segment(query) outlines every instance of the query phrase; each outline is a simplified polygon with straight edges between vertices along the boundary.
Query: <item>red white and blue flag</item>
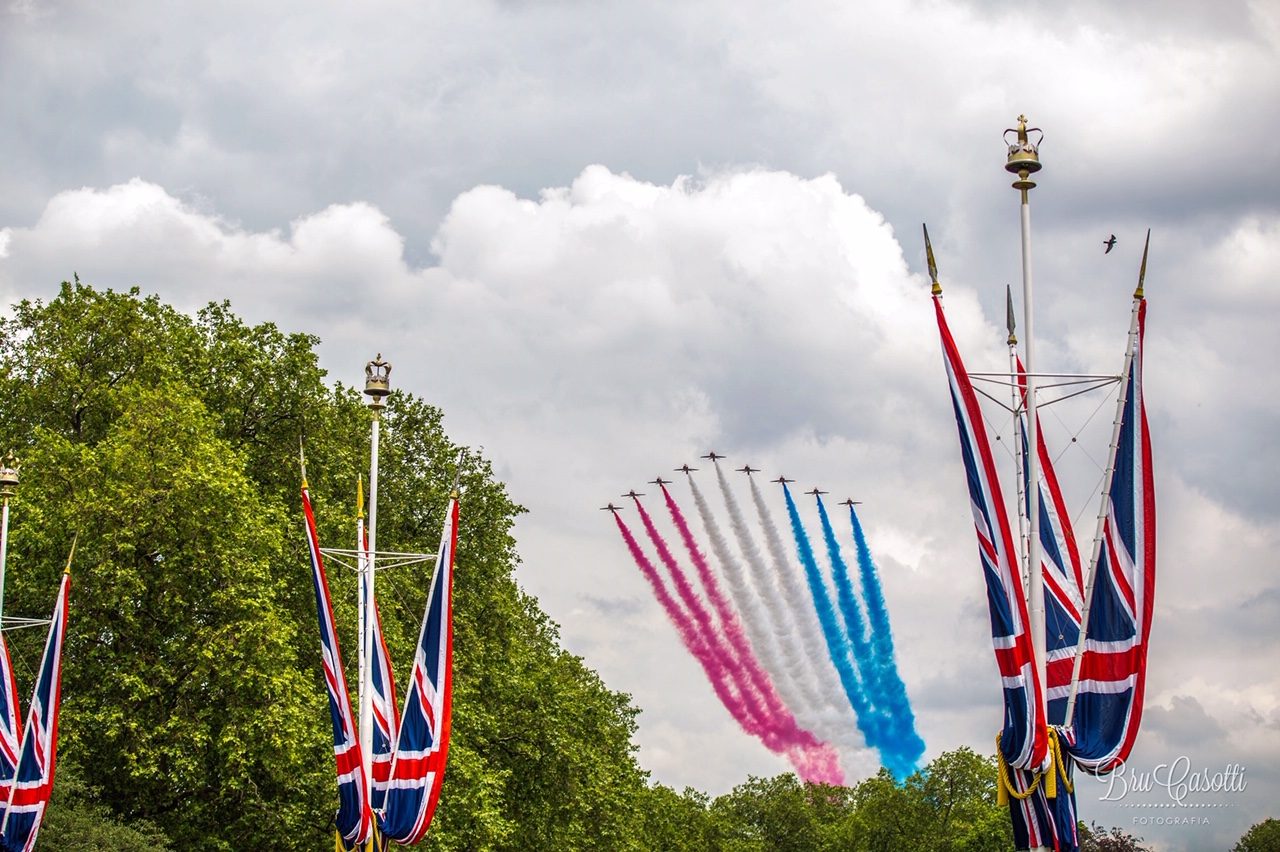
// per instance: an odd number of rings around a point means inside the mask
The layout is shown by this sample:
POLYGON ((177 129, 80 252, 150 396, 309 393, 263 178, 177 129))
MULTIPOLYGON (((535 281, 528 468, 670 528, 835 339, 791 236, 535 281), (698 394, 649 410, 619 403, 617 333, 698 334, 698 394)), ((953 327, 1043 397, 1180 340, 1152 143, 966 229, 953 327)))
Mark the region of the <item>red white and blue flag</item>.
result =
POLYGON ((1078 764, 1092 773, 1106 773, 1125 760, 1135 742, 1142 714, 1148 644, 1154 602, 1156 525, 1152 455, 1142 381, 1146 301, 1136 296, 1130 336, 1131 348, 1122 381, 1121 423, 1112 461, 1112 479, 1105 499, 1106 510, 1090 594, 1085 645, 1071 727, 1074 741, 1067 748, 1078 764))
MULTIPOLYGON (((1039 461, 1039 532, 1045 608, 1046 684, 1047 717, 1050 724, 1064 725, 1083 608, 1083 584, 1081 562, 1074 531, 1042 429, 1037 421, 1037 438, 1039 461)), ((1026 378, 1023 366, 1019 358, 1016 363, 1023 404, 1020 415, 1024 465, 1024 481, 1028 481, 1026 411, 1026 378)), ((1029 495, 1022 511, 1029 513, 1029 495)))
POLYGON ((21 739, 21 729, 17 696, 17 687, 8 647, 2 635, 0 635, 0 802, 7 802, 17 768, 21 739))
POLYGON ((448 505, 439 551, 403 708, 384 809, 379 818, 379 826, 386 837, 404 845, 417 843, 425 836, 437 807, 446 764, 450 729, 452 697, 452 586, 459 508, 455 497, 448 505))
POLYGON ((1036 670, 1026 600, 1009 522, 977 397, 948 327, 940 296, 933 296, 956 421, 987 592, 993 644, 1003 687, 1005 712, 999 747, 1009 767, 1040 772, 1047 765, 1049 756, 1046 723, 1041 714, 1041 687, 1036 670))
MULTIPOLYGON (((370 673, 372 715, 371 794, 371 809, 376 812, 383 809, 399 722, 393 673, 375 597, 370 608, 373 614, 372 634, 369 640, 371 656, 368 662, 370 673)), ((362 602, 369 593, 368 582, 372 560, 369 553, 367 533, 362 516, 358 518, 357 535, 361 566, 362 602)))
POLYGON ((363 765, 361 748, 341 660, 331 599, 315 527, 315 523, 307 485, 304 478, 302 496, 308 547, 311 563, 321 641, 322 660, 328 693, 339 794, 339 809, 335 818, 337 830, 347 848, 364 843, 370 835, 372 823, 363 765))
POLYGON ((62 657, 68 615, 69 573, 64 573, 61 583, 17 761, 17 768, 0 829, 0 844, 6 852, 29 852, 34 848, 39 828, 52 791, 55 767, 61 694, 60 689, 62 657))

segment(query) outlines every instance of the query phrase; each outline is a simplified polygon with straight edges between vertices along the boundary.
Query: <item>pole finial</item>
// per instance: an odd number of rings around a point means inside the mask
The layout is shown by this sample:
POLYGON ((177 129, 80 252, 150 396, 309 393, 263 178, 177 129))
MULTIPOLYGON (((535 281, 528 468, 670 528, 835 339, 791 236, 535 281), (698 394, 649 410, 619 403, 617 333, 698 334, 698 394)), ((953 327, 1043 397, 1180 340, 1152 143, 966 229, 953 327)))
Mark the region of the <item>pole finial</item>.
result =
POLYGON ((936 262, 927 229, 927 225, 922 224, 923 233, 926 251, 926 258, 929 273, 932 284, 932 295, 937 296, 941 295, 942 289, 938 279, 936 262))
POLYGON ((305 454, 303 440, 301 434, 299 437, 299 454, 301 477, 301 486, 305 491, 309 488, 307 480, 305 454))
POLYGON ((19 480, 18 460, 12 449, 11 449, 0 463, 0 497, 9 498, 15 495, 19 480))
POLYGON ((1038 155, 1038 148, 1043 139, 1043 132, 1038 128, 1028 128, 1026 115, 1018 115, 1018 127, 1005 129, 1004 136, 1008 149, 1005 169, 1011 173, 1017 175, 1018 179, 1012 183, 1012 187, 1024 192, 1036 186, 1029 176, 1042 168, 1038 155), (1031 132, 1039 133, 1038 138, 1033 142, 1028 138, 1031 132), (1016 141, 1009 143, 1008 133, 1016 133, 1016 141))
POLYGON ((1011 286, 1007 284, 1006 289, 1007 315, 1007 325, 1008 335, 1007 344, 1014 347, 1017 343, 1017 339, 1015 331, 1016 325, 1011 293, 1011 286))
POLYGON ((364 392, 370 398, 369 407, 377 413, 386 405, 385 398, 390 394, 389 377, 392 367, 390 363, 383 360, 380 351, 372 361, 367 362, 365 369, 366 380, 364 392))
POLYGON ((1133 296, 1134 300, 1144 299, 1144 283, 1147 264, 1150 236, 1150 230, 1148 227, 1139 273, 1138 283, 1133 296))
POLYGON ((78 540, 78 532, 73 536, 73 540, 64 570, 64 575, 70 575, 72 561, 74 556, 78 540))

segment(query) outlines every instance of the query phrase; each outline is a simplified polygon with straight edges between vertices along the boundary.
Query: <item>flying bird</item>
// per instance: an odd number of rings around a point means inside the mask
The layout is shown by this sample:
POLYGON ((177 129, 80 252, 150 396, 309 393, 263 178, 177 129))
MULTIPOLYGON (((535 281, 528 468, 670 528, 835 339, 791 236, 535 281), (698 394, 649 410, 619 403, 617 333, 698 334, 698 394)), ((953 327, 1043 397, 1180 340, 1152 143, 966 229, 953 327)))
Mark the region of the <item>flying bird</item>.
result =
POLYGON ((1103 241, 1105 246, 1104 255, 1110 252, 1117 242, 1117 237, 1113 234, 1111 234, 1108 239, 1103 241))

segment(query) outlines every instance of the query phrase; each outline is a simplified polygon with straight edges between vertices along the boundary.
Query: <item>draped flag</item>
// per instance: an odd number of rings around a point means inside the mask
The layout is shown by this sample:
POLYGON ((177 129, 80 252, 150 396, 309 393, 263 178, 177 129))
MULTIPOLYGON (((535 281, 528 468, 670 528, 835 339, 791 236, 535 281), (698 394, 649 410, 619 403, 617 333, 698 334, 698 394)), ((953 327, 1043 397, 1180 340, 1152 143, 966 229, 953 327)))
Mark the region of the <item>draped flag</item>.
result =
POLYGON ((61 658, 68 616, 68 599, 70 578, 69 565, 61 583, 18 757, 17 768, 0 831, 0 844, 6 852, 29 852, 34 848, 39 828, 52 791, 55 767, 60 704, 61 658))
POLYGON ((1005 715, 998 746, 1005 762, 1015 769, 1040 771, 1048 765, 1048 739, 1045 721, 1041 716, 1041 688, 1036 671, 1025 596, 1007 516, 976 394, 949 330, 939 295, 933 297, 959 436, 986 587, 995 654, 1003 685, 1005 715))
MULTIPOLYGON (((1074 532, 1044 435, 1037 421, 1037 438, 1039 461, 1039 532, 1045 608, 1047 717, 1050 724, 1063 725, 1066 721, 1066 710, 1083 609, 1083 586, 1081 562, 1074 532)), ((1019 358, 1016 363, 1023 404, 1019 416, 1023 426, 1020 431, 1023 448, 1024 482, 1028 479, 1026 427, 1026 378, 1024 368, 1019 358)), ((1030 513, 1029 491, 1023 512, 1030 513)))
MULTIPOLYGON (((372 634, 369 639, 370 655, 366 663, 370 666, 371 702, 372 706, 371 809, 376 812, 383 809, 399 722, 393 673, 375 597, 371 609, 373 613, 372 634)), ((361 569, 361 601, 368 595, 368 579, 372 562, 363 513, 363 497, 362 492, 357 520, 357 544, 361 569)))
POLYGON ((17 686, 7 644, 0 634, 0 802, 7 802, 16 772, 21 739, 21 729, 17 696, 17 686))
POLYGON ((425 836, 438 804, 448 752, 452 697, 452 586, 459 508, 456 494, 450 501, 446 514, 440 547, 402 712, 395 752, 392 760, 384 809, 378 820, 382 834, 402 845, 416 844, 425 836))
POLYGON ((335 820, 338 832, 348 849, 368 840, 372 824, 360 743, 341 660, 331 600, 318 540, 308 488, 304 474, 301 494, 320 632, 322 660, 329 701, 340 804, 335 820))
POLYGON ((1111 484, 1104 498, 1106 510, 1092 575, 1086 633, 1075 704, 1071 722, 1074 741, 1067 749, 1080 766, 1093 773, 1106 773, 1127 759, 1137 734, 1142 714, 1147 650, 1154 600, 1156 531, 1152 456, 1142 380, 1146 303, 1140 287, 1135 295, 1129 351, 1123 376, 1118 433, 1113 451, 1111 484))

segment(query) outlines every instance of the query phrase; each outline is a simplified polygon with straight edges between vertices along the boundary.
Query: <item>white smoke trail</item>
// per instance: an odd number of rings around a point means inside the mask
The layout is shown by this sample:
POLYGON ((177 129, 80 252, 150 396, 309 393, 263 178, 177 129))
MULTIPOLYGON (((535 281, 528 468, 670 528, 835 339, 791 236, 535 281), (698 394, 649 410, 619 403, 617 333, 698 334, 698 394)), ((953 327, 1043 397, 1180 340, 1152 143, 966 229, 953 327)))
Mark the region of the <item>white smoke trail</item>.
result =
MULTIPOLYGON (((751 586, 750 580, 733 554, 707 501, 693 479, 688 477, 697 508, 712 547, 750 643, 773 677, 775 686, 790 711, 804 727, 818 736, 826 738, 825 731, 828 727, 822 719, 814 718, 816 714, 803 712, 808 706, 797 693, 793 676, 783 661, 776 637, 770 627, 761 605, 762 595, 751 586)), ((843 746, 842 737, 834 740, 836 745, 843 746)), ((717 464, 717 475, 722 478, 717 464)))
POLYGON ((737 542, 750 571, 750 581, 756 593, 754 600, 763 604, 758 607, 762 631, 768 635, 768 663, 781 671, 780 676, 788 688, 784 695, 789 704, 805 710, 810 717, 826 705, 813 679, 805 675, 804 653, 793 639, 796 633, 794 620, 780 598, 776 579, 770 573, 751 533, 721 468, 713 461, 718 482, 737 542))
POLYGON ((774 565, 773 576, 778 579, 786 610, 793 618, 795 633, 803 647, 803 656, 809 676, 820 691, 825 708, 823 732, 841 747, 842 751, 859 757, 857 761, 844 760, 847 767, 856 762, 865 764, 868 747, 857 729, 857 719, 841 686, 839 676, 832 662, 808 591, 803 585, 798 573, 788 558, 777 528, 756 483, 751 480, 751 492, 769 553, 774 565))

